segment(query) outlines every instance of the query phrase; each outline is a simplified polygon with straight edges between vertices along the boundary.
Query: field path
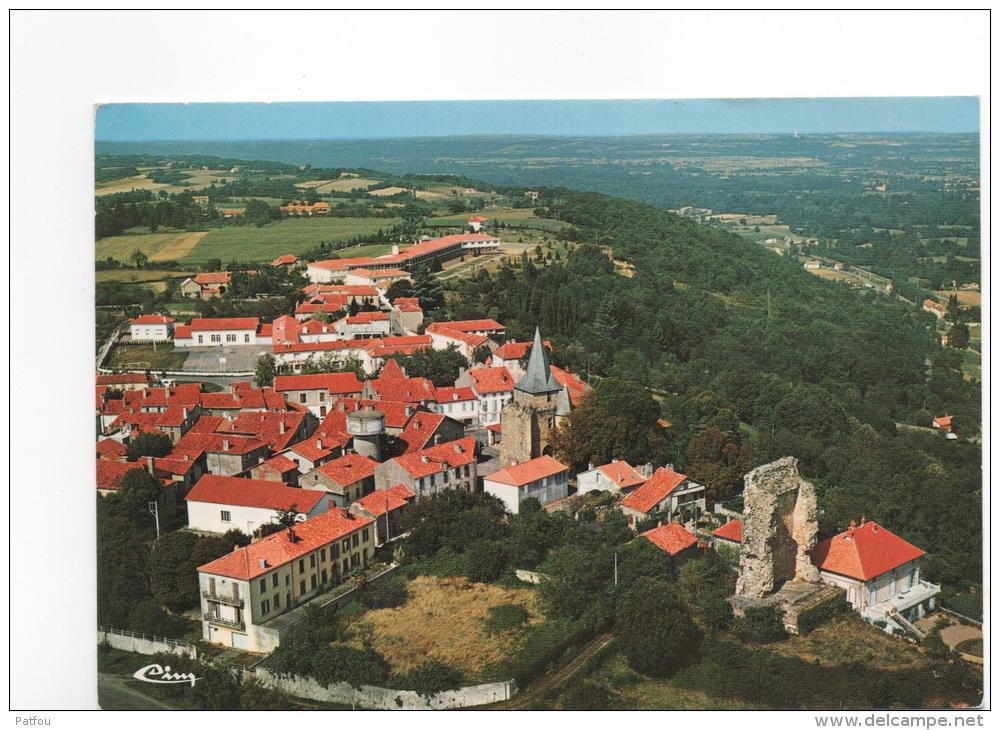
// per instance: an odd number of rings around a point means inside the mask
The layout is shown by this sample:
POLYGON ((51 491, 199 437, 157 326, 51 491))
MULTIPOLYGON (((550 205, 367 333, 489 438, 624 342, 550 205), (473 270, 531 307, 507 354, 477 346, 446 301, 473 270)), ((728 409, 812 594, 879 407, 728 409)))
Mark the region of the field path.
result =
POLYGON ((207 231, 201 231, 199 232, 193 232, 182 235, 169 243, 150 257, 150 262, 167 261, 178 261, 189 254, 207 233, 207 231))
POLYGON ((478 709, 514 710, 527 709, 537 699, 544 696, 554 689, 558 688, 568 680, 593 656, 614 639, 609 632, 595 638, 572 660, 560 669, 546 675, 509 701, 478 709))

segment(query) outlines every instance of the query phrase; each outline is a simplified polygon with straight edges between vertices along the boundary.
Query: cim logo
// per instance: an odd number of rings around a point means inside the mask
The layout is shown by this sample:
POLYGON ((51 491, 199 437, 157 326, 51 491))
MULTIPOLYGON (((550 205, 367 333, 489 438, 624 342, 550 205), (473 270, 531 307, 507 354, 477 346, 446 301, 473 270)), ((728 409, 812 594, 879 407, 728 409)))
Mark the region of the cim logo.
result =
POLYGON ((132 676, 141 681, 158 684, 174 684, 189 683, 193 688, 198 678, 192 673, 172 673, 170 666, 162 667, 158 664, 150 664, 136 671, 132 676))

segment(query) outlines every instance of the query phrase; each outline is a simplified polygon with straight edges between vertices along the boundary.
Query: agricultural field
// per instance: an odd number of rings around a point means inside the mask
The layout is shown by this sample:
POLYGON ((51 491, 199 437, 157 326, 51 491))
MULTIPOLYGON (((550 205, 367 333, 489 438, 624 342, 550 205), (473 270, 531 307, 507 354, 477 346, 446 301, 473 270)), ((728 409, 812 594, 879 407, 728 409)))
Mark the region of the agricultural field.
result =
POLYGON ((128 283, 145 283, 160 282, 171 278, 181 280, 194 274, 190 271, 182 271, 154 269, 109 269, 95 272, 95 282, 114 281, 128 283))
POLYGON ((139 175, 117 179, 98 184, 95 194, 100 196, 136 190, 164 190, 169 193, 175 193, 187 190, 201 190, 221 181, 235 177, 226 170, 201 170, 183 171, 189 177, 180 184, 174 183, 158 183, 147 177, 148 173, 161 168, 150 168, 139 175))
POLYGON ((134 190, 158 190, 172 187, 167 183, 156 183, 144 175, 138 175, 109 181, 99 185, 94 193, 98 196, 108 195, 116 193, 130 192, 134 190))
MULTIPOLYGON (((376 218, 331 218, 286 219, 262 227, 248 226, 229 226, 210 230, 181 260, 186 264, 201 264, 212 258, 218 258, 223 261, 252 262, 267 261, 286 253, 299 254, 314 248, 321 242, 336 242, 348 240, 360 235, 373 235, 379 230, 388 231, 402 219, 376 218)), ((381 253, 386 252, 390 247, 384 246, 381 253)))
POLYGON ((389 197, 400 193, 407 192, 408 188, 394 186, 374 190, 369 192, 369 195, 377 197, 389 197))
POLYGON ((146 232, 128 232, 122 235, 103 238, 96 242, 95 253, 97 261, 110 257, 123 262, 128 262, 131 254, 138 249, 153 262, 162 261, 177 261, 187 255, 207 233, 182 230, 161 230, 154 233, 146 232))
POLYGON ((380 181, 368 178, 350 177, 333 180, 318 180, 296 183, 295 187, 302 189, 312 189, 319 194, 325 194, 331 192, 349 192, 356 189, 363 189, 380 181))
POLYGON ((523 607, 530 614, 529 625, 543 622, 535 603, 535 592, 528 588, 508 588, 495 584, 473 583, 462 577, 447 577, 419 576, 408 583, 409 599, 401 607, 368 611, 351 624, 350 635, 360 643, 360 633, 371 627, 374 647, 391 665, 393 674, 403 673, 427 659, 437 659, 471 677, 481 675, 486 668, 512 656, 520 646, 520 630, 515 628, 490 633, 486 624, 491 608, 512 604, 523 607))
POLYGON ((948 302, 949 298, 953 295, 957 296, 958 301, 961 306, 981 306, 982 298, 981 292, 960 290, 958 291, 940 290, 934 292, 939 299, 944 303, 948 302))
POLYGON ((845 272, 829 269, 822 268, 820 269, 807 269, 808 272, 823 279, 834 281, 840 281, 848 283, 858 283, 858 277, 845 272))
POLYGON ((512 227, 520 227, 538 229, 548 231, 556 231, 567 226, 564 222, 553 219, 541 218, 535 215, 531 208, 497 208, 467 213, 435 217, 427 219, 422 223, 426 227, 440 227, 465 226, 470 216, 477 215, 487 218, 490 223, 501 222, 512 227))

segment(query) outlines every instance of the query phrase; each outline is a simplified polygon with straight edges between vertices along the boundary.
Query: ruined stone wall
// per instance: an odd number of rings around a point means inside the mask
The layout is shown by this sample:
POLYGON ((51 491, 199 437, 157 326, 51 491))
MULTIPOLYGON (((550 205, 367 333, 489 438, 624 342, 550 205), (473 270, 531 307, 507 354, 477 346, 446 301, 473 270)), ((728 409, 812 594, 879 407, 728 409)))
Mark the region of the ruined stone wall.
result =
POLYGON ((786 457, 752 470, 745 478, 743 525, 743 540, 740 556, 740 569, 736 591, 737 596, 763 598, 771 594, 787 581, 796 580, 815 582, 819 581, 819 573, 811 561, 811 552, 815 546, 818 529, 816 497, 813 485, 799 477, 796 458, 786 457))

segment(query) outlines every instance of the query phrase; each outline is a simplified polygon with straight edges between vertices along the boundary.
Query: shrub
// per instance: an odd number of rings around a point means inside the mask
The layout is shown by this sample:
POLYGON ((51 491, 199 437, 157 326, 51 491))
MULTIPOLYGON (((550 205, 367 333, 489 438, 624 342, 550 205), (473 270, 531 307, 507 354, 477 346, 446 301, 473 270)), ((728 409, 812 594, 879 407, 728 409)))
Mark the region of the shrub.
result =
POLYGON ((748 608, 745 612, 744 616, 736 621, 735 629, 742 640, 746 643, 768 643, 787 638, 780 609, 771 606, 748 608))
POLYGON ((675 671, 681 664, 691 659, 698 649, 701 638, 690 612, 672 583, 657 578, 639 577, 622 596, 617 608, 614 632, 628 665, 637 671, 647 674, 660 675, 675 671))
POLYGON ((378 580, 370 583, 366 583, 364 587, 359 593, 358 597, 361 604, 367 609, 395 608, 405 603, 409 595, 405 581, 397 576, 378 580))
POLYGON ((490 616, 485 623, 486 628, 489 633, 496 633, 519 627, 526 623, 530 618, 530 613, 523 606, 516 604, 500 604, 489 609, 490 616))
POLYGON ((601 685, 588 681, 572 682, 559 697, 559 704, 563 710, 579 710, 588 711, 612 709, 612 697, 608 689, 601 685))
POLYGON ((410 689, 425 697, 431 696, 441 691, 459 688, 466 682, 465 677, 462 673, 438 660, 434 659, 426 659, 393 682, 401 689, 410 689))
POLYGON ((801 612, 798 617, 798 629, 800 634, 806 634, 845 611, 848 605, 840 594, 828 600, 811 607, 801 612))
POLYGON ((311 676, 321 683, 327 685, 339 682, 347 682, 356 687, 363 684, 380 685, 384 683, 388 675, 388 666, 382 656, 370 648, 362 650, 342 644, 321 647, 311 658, 311 676))
POLYGON ((507 565, 507 551, 503 543, 496 541, 473 543, 465 553, 465 574, 470 580, 478 582, 491 582, 500 577, 507 565))

